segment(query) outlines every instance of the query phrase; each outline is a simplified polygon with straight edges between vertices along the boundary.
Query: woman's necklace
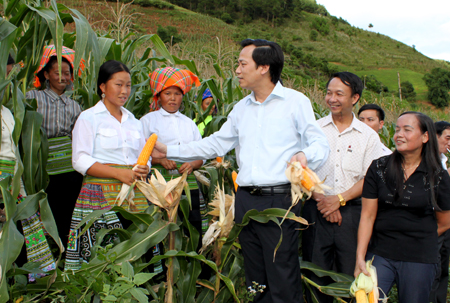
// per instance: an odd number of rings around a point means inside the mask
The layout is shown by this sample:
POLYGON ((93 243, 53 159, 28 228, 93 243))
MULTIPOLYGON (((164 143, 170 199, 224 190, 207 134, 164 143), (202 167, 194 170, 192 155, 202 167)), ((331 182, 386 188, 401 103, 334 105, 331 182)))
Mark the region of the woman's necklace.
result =
POLYGON ((416 165, 413 165, 408 168, 405 168, 404 164, 402 162, 402 169, 404 174, 405 180, 407 180, 411 174, 415 171, 415 169, 419 166, 420 162, 416 165), (408 173, 409 172, 411 173, 408 173))

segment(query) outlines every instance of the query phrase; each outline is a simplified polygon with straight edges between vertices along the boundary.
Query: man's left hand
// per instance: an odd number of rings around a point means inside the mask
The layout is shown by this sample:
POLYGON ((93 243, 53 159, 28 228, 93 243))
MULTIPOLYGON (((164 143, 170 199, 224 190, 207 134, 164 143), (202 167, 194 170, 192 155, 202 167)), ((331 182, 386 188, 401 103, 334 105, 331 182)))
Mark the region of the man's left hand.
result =
POLYGON ((325 195, 323 199, 317 199, 317 207, 319 211, 323 214, 323 217, 326 217, 338 209, 339 209, 340 205, 339 199, 337 195, 329 195, 331 196, 326 196, 325 195))
POLYGON ((302 152, 300 152, 291 157, 290 163, 296 162, 300 162, 303 168, 306 168, 307 166, 307 159, 304 153, 302 152))

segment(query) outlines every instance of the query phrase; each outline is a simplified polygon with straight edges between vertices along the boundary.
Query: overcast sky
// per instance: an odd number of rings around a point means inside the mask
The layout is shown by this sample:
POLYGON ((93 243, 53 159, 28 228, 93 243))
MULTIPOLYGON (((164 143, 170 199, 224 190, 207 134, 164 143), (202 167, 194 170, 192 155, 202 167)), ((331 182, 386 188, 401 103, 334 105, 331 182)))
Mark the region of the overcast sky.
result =
POLYGON ((423 54, 431 58, 450 61, 450 0, 374 0, 370 1, 364 0, 316 0, 317 3, 324 5, 330 14, 345 19, 352 25, 357 27, 386 35, 394 39, 402 42, 410 46, 415 45, 416 49, 423 54), (371 22, 373 28, 369 29, 368 26, 371 22))

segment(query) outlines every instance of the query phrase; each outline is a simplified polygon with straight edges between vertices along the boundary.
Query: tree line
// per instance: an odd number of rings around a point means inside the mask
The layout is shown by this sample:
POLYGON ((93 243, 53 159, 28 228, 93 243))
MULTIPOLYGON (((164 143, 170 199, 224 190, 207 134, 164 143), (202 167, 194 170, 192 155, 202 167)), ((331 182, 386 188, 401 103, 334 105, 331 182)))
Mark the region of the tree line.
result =
POLYGON ((317 4, 315 0, 218 0, 214 1, 202 0, 167 0, 171 3, 188 9, 194 11, 210 15, 219 18, 228 23, 232 23, 239 21, 246 23, 252 20, 259 19, 265 19, 269 21, 280 23, 285 19, 294 16, 302 11, 328 16, 329 14, 323 5, 317 4))

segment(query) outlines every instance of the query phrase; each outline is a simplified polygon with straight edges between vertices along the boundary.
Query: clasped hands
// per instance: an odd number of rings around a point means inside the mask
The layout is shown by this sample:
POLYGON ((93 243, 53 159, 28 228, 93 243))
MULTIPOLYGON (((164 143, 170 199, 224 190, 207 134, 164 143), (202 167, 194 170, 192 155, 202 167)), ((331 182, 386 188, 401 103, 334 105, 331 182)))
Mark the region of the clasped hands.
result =
POLYGON ((313 193, 313 197, 317 203, 317 208, 326 220, 332 223, 337 223, 340 227, 342 220, 342 216, 339 209, 340 205, 339 198, 337 195, 324 196, 326 195, 318 193, 313 193))

